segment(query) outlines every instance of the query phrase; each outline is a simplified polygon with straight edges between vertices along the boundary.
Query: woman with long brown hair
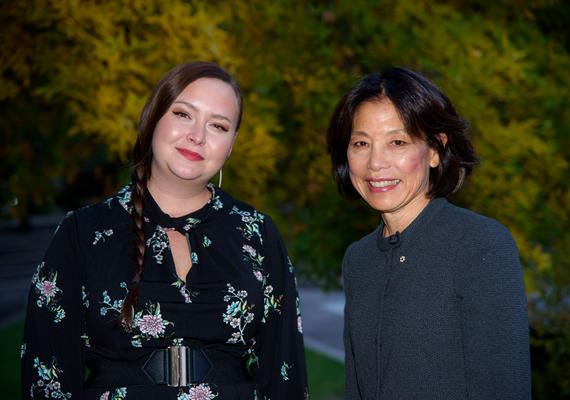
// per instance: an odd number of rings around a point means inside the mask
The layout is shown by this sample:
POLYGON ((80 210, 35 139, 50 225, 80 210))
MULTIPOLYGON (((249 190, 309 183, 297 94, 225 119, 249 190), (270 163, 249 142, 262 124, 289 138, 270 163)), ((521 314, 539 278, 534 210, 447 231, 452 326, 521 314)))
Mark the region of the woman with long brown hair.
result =
POLYGON ((24 398, 107 399, 300 399, 308 397, 299 302, 291 263, 278 231, 270 217, 237 200, 210 183, 230 155, 241 120, 242 98, 238 82, 217 64, 203 62, 191 62, 174 67, 155 87, 140 116, 138 136, 133 153, 134 167, 131 183, 117 194, 97 204, 69 213, 58 228, 42 262, 32 280, 22 350, 22 385, 24 398))

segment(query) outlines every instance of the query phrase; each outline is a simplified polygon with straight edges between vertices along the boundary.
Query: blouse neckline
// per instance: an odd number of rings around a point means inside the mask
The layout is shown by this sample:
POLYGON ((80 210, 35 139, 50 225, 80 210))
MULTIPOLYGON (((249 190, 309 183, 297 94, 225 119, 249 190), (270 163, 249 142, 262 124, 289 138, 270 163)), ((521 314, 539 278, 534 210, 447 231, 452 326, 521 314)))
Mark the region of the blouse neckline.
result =
POLYGON ((209 183, 206 188, 211 191, 211 195, 208 201, 204 206, 197 210, 182 216, 176 217, 172 217, 163 211, 152 196, 149 190, 145 191, 144 199, 143 214, 145 219, 164 228, 170 229, 174 229, 183 233, 187 232, 191 229, 208 219, 210 215, 214 210, 215 199, 220 198, 217 189, 213 184, 209 183))

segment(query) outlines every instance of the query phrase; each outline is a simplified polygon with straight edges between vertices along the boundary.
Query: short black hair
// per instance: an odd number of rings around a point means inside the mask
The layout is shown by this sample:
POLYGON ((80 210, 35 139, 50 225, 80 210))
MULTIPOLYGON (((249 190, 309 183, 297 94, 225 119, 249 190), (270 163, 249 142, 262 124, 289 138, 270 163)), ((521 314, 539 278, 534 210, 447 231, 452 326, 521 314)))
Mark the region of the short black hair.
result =
POLYGON ((444 197, 462 187, 464 179, 478 162, 475 152, 466 134, 469 125, 466 120, 459 116, 448 97, 432 82, 418 73, 404 67, 393 67, 378 73, 368 75, 359 80, 339 101, 331 118, 327 134, 327 149, 332 158, 333 176, 338 186, 339 192, 349 198, 360 198, 350 179, 347 151, 352 131, 354 114, 359 105, 364 102, 390 100, 398 112, 408 134, 417 139, 423 140, 432 148, 438 151, 440 161, 439 166, 430 169, 428 198, 444 197), (440 133, 447 134, 447 141, 445 145, 440 140, 440 133))

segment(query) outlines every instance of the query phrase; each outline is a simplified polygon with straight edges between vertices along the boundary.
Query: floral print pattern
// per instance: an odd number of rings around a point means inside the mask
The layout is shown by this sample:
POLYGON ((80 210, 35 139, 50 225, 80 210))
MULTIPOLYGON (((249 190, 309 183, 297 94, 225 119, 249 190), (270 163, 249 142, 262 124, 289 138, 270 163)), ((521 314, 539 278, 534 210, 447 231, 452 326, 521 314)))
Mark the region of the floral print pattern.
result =
POLYGON ((273 293, 273 287, 270 285, 266 285, 264 291, 264 311, 263 315, 262 322, 266 322, 266 319, 270 312, 275 312, 280 313, 281 302, 283 298, 283 294, 276 298, 273 293))
POLYGON ((165 333, 166 327, 174 324, 171 322, 163 319, 160 309, 160 303, 153 304, 148 302, 143 312, 142 310, 135 314, 134 321, 134 327, 139 330, 140 333, 132 336, 131 344, 136 347, 142 347, 142 340, 146 340, 163 338, 165 333))
POLYGON ((123 400, 126 398, 127 392, 127 388, 125 387, 120 387, 122 388, 117 388, 112 391, 107 391, 103 393, 99 399, 100 400, 123 400))
POLYGON ((226 311, 223 315, 223 321, 234 329, 237 329, 227 341, 227 343, 235 343, 239 342, 246 344, 244 337, 244 331, 246 326, 254 320, 254 314, 252 311, 254 305, 248 305, 246 299, 248 295, 247 291, 244 290, 236 291, 234 287, 229 283, 227 285, 227 293, 224 297, 224 302, 232 302, 227 305, 226 311))
POLYGON ((211 388, 208 384, 199 384, 189 387, 188 393, 182 392, 178 394, 177 400, 208 400, 217 398, 218 394, 213 392, 211 388))
POLYGON ((108 237, 112 236, 113 234, 113 230, 111 229, 107 229, 100 232, 101 231, 95 231, 94 234, 94 239, 92 243, 92 245, 97 245, 102 239, 103 243, 105 240, 105 236, 108 237))
POLYGON ((297 295, 296 300, 296 305, 297 325, 297 329, 300 334, 304 333, 303 332, 303 327, 301 314, 300 305, 300 299, 297 295))
POLYGON ((146 245, 151 249, 153 256, 158 264, 162 264, 164 257, 164 253, 169 247, 169 241, 167 235, 165 231, 161 226, 157 225, 152 237, 148 239, 146 245))
POLYGON ((289 369, 292 367, 289 365, 285 362, 284 361, 281 367, 281 374, 283 381, 288 381, 289 379, 289 375, 288 377, 289 369))
POLYGON ((117 197, 118 201, 125 210, 130 214, 132 214, 133 210, 133 206, 131 203, 131 185, 129 185, 125 187, 119 192, 118 191, 117 197))
POLYGON ((182 228, 186 231, 188 231, 193 228, 194 228, 199 224, 201 223, 201 220, 196 218, 190 217, 186 219, 187 224, 182 228))
POLYGON ((218 211, 223 208, 223 204, 221 200, 220 201, 220 196, 216 193, 214 192, 210 200, 210 203, 212 203, 212 206, 214 210, 218 211))
POLYGON ((252 212, 241 210, 238 209, 237 206, 233 206, 229 214, 237 214, 241 216, 241 221, 244 222, 245 226, 235 228, 242 232, 243 235, 246 240, 251 240, 253 236, 257 236, 261 244, 263 244, 263 238, 259 226, 261 224, 264 222, 264 215, 260 214, 256 211, 252 212))
POLYGON ((192 291, 188 289, 186 284, 180 279, 171 284, 174 286, 179 289, 180 294, 184 297, 185 301, 185 303, 192 303, 192 298, 198 295, 200 293, 197 291, 192 291))
POLYGON ((71 399, 71 392, 64 393, 61 389, 61 385, 58 379, 59 376, 62 371, 58 369, 55 359, 52 360, 51 364, 47 365, 39 361, 39 358, 35 357, 33 361, 33 365, 37 372, 39 379, 30 386, 30 396, 34 397, 35 393, 43 391, 44 396, 45 398, 66 399, 71 399))
MULTIPOLYGON (((147 356, 157 347, 190 345, 214 345, 243 356, 243 362, 253 379, 250 398, 279 400, 302 398, 306 392, 305 367, 302 357, 302 323, 294 285, 293 270, 276 228, 270 218, 212 186, 212 196, 208 204, 197 211, 182 217, 172 218, 162 212, 148 191, 144 195, 143 225, 146 249, 145 266, 131 315, 132 323, 122 329, 116 323, 133 278, 135 265, 132 226, 131 188, 127 187, 118 194, 100 203, 75 212, 64 219, 34 277, 22 350, 22 379, 27 395, 44 398, 46 389, 50 398, 79 398, 84 394, 71 388, 79 388, 83 364, 77 365, 77 358, 99 360, 102 354, 117 354, 118 361, 147 356), (170 229, 185 234, 195 269, 188 284, 177 277, 167 233, 170 229), (59 311, 60 319, 54 318, 59 311)), ((166 400, 213 399, 236 400, 237 391, 232 384, 197 383, 174 391, 166 387, 152 387, 159 397, 166 400)), ((104 400, 130 398, 140 392, 125 385, 109 383, 108 388, 99 390, 94 398, 104 400)))
POLYGON ((45 262, 42 262, 37 268, 36 272, 33 276, 32 280, 32 284, 38 297, 35 304, 40 308, 44 307, 55 314, 53 321, 57 323, 61 322, 65 317, 65 310, 58 303, 56 296, 64 292, 57 285, 57 280, 58 272, 51 272, 46 275, 43 275, 45 262))
MULTIPOLYGON (((100 309, 100 315, 104 316, 109 311, 114 311, 120 313, 123 303, 123 299, 115 300, 111 300, 107 290, 102 292, 103 299, 100 303, 104 305, 100 309)), ((120 282, 119 286, 128 292, 127 285, 125 282, 120 282)))

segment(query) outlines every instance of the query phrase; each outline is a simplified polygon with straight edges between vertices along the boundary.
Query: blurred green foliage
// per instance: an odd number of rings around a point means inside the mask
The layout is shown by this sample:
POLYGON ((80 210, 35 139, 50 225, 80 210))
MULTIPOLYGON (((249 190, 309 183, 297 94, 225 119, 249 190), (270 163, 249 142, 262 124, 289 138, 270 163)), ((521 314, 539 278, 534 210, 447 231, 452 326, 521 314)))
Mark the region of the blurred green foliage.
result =
POLYGON ((4 212, 23 219, 29 214, 63 202, 58 193, 74 193, 66 198, 104 196, 128 180, 129 151, 135 139, 138 115, 152 86, 171 67, 187 60, 202 59, 217 62, 238 77, 245 94, 245 116, 233 154, 224 171, 224 189, 274 215, 302 276, 326 287, 337 286, 345 246, 375 228, 380 217, 361 202, 349 202, 339 197, 330 175, 330 162, 324 148, 327 122, 338 99, 363 75, 395 64, 411 67, 431 78, 446 92, 471 125, 474 144, 483 162, 452 201, 504 223, 514 235, 523 261, 532 333, 535 398, 555 399, 570 395, 570 227, 569 215, 570 89, 569 30, 570 6, 562 1, 521 0, 471 1, 384 0, 288 1, 251 0, 239 2, 174 0, 59 1, 33 0, 0 4, 0 125, 4 135, 0 153, 0 197, 4 212), (97 182, 90 192, 81 189, 81 182, 97 182))

